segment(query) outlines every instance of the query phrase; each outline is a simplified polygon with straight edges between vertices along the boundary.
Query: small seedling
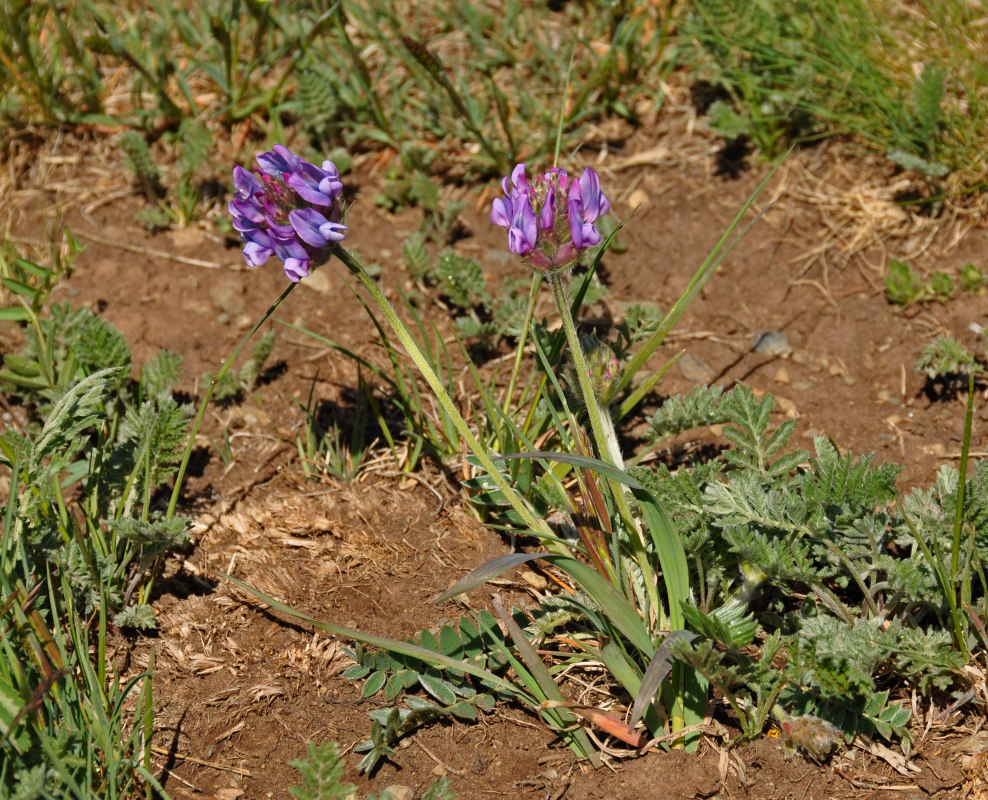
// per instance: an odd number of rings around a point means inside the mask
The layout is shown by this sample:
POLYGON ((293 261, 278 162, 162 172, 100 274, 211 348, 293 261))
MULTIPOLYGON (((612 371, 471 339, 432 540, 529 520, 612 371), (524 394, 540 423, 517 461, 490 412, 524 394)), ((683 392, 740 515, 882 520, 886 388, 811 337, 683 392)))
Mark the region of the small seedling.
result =
POLYGON ((954 279, 947 273, 939 270, 932 274, 930 284, 930 291, 935 298, 941 302, 945 302, 949 300, 954 293, 955 285, 954 279))
POLYGON ((885 278, 887 294, 890 301, 900 306, 904 307, 913 303, 924 301, 928 299, 928 293, 918 273, 906 262, 896 259, 892 259, 889 264, 889 271, 885 278))
POLYGON ((964 292, 973 293, 983 293, 986 283, 986 276, 983 270, 979 268, 973 263, 968 263, 961 267, 960 276, 960 282, 961 288, 964 292))

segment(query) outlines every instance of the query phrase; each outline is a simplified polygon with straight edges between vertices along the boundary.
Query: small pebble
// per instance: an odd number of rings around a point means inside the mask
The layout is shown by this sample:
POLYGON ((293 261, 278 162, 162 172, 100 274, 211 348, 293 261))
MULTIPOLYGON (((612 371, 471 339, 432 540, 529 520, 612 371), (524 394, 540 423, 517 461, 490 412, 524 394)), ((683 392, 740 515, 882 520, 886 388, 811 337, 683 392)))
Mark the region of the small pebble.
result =
POLYGON ((755 351, 767 355, 778 357, 784 357, 790 354, 792 350, 785 332, 776 332, 756 331, 752 346, 755 351))
POLYGON ((650 204, 650 197, 648 193, 639 187, 630 193, 626 201, 629 208, 634 209, 638 207, 638 206, 645 207, 650 204))
POLYGON ((523 570, 520 576, 528 585, 537 590, 543 590, 547 588, 547 582, 544 577, 530 570, 523 570))
POLYGON ((678 363, 680 371, 684 378, 696 384, 708 385, 715 378, 716 374, 713 368, 708 364, 694 355, 688 353, 680 359, 678 363))
POLYGON ((243 288, 240 283, 232 281, 224 281, 211 290, 210 297, 216 309, 224 313, 228 319, 235 317, 243 313, 245 309, 245 301, 243 295, 243 288))
POLYGON ((788 372, 784 367, 780 367, 776 372, 774 376, 774 382, 785 385, 789 385, 791 382, 790 376, 788 372))
POLYGON ((776 396, 775 399, 777 407, 785 413, 788 418, 795 419, 799 417, 799 414, 794 402, 785 397, 776 396))

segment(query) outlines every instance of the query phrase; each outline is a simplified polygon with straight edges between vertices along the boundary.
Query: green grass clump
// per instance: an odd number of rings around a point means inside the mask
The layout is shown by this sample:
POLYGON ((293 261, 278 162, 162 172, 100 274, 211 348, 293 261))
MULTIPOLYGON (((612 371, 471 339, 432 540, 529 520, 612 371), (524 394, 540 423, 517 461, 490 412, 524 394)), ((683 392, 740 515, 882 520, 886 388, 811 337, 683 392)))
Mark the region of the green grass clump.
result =
POLYGON ((130 346, 118 330, 88 310, 65 304, 34 311, 48 287, 48 271, 26 261, 18 265, 41 282, 20 294, 25 344, 18 353, 4 355, 0 390, 17 399, 28 415, 25 428, 0 432, 0 466, 9 471, 10 480, 0 540, 0 738, 4 741, 0 766, 0 795, 31 785, 39 796, 82 798, 124 798, 158 784, 150 771, 150 736, 153 728, 152 661, 146 672, 126 678, 111 670, 105 657, 110 626, 149 630, 157 624, 150 602, 151 589, 166 555, 188 542, 188 519, 161 513, 154 501, 156 490, 174 475, 186 437, 190 409, 175 402, 171 390, 181 373, 179 357, 162 351, 132 379, 130 346))
POLYGON ((684 57, 694 65, 698 77, 708 82, 720 94, 709 108, 712 129, 729 138, 748 136, 767 159, 777 157, 793 144, 851 133, 887 155, 890 160, 924 178, 928 184, 927 199, 942 198, 946 186, 959 190, 982 184, 986 168, 979 154, 987 135, 985 101, 988 71, 980 55, 988 44, 988 35, 962 2, 923 3, 912 13, 896 2, 835 3, 807 0, 795 4, 771 0, 752 4, 739 0, 695 0, 685 8, 681 31, 683 44, 693 46, 684 57), (916 69, 914 52, 922 52, 924 62, 916 69), (956 177, 945 183, 948 173, 956 177))

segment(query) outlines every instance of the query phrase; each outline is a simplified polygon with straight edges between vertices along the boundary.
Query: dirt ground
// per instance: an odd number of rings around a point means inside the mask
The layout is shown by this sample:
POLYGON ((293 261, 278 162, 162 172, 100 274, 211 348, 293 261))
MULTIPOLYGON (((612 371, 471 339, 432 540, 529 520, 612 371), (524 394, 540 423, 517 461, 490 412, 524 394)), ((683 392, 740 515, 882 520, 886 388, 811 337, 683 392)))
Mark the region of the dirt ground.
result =
MULTIPOLYGON (((351 748, 369 735, 368 703, 341 673, 349 664, 338 640, 277 617, 216 576, 225 571, 315 617, 401 638, 459 615, 455 605, 433 606, 429 600, 479 563, 508 551, 506 542, 472 518, 454 484, 433 464, 408 479, 383 455, 350 487, 304 480, 294 441, 305 419, 300 408, 314 379, 319 400, 347 414, 356 374, 345 358, 278 325, 268 379, 239 404, 210 407, 182 505, 195 520, 194 545, 174 561, 157 591, 158 635, 117 640, 117 662, 127 675, 143 670, 155 651, 156 763, 169 795, 180 798, 287 798, 299 775, 287 763, 304 755, 306 742, 336 740, 347 754, 348 778, 366 792, 402 785, 418 793, 443 774, 461 798, 900 798, 977 796, 982 785, 983 718, 963 712, 939 719, 927 699, 915 698, 913 751, 853 748, 820 765, 799 756, 787 760, 776 737, 728 751, 721 736, 709 735, 695 754, 654 751, 633 760, 613 758, 599 771, 580 764, 533 716, 503 705, 476 724, 436 724, 412 736, 368 779, 357 776, 351 748), (227 431, 232 458, 224 462, 216 447, 227 431)), ((755 204, 764 213, 686 314, 656 359, 687 351, 648 404, 700 382, 747 385, 777 395, 777 418, 797 417, 799 445, 824 432, 842 449, 903 463, 902 487, 928 483, 941 465, 959 463, 963 400, 935 396, 914 368, 922 348, 940 331, 972 344, 971 324, 988 325, 984 295, 900 310, 887 301, 882 278, 889 258, 904 259, 923 272, 984 263, 988 231, 946 208, 936 220, 905 211, 893 198, 916 187, 886 164, 834 144, 791 155, 755 204), (783 332, 789 348, 767 354, 754 348, 761 332, 783 332)), ((151 236, 135 220, 144 201, 107 136, 18 138, 11 146, 2 193, 14 234, 39 238, 43 216, 58 211, 86 248, 53 298, 90 306, 126 334, 138 364, 165 347, 184 356, 185 392, 198 397, 202 373, 217 368, 246 329, 284 289, 286 279, 274 261, 259 270, 244 269, 237 244, 216 233, 213 215, 192 227, 151 236)), ((668 308, 769 168, 754 161, 726 170, 718 141, 667 121, 645 131, 605 134, 586 152, 619 216, 639 207, 622 234, 628 250, 606 256, 602 276, 610 292, 592 315, 619 319, 624 305, 644 301, 668 308)), ((420 222, 414 209, 393 217, 373 204, 380 178, 372 159, 359 159, 347 183, 354 191, 348 245, 384 267, 381 282, 392 295, 411 286, 401 263, 401 242, 420 222)), ((375 333, 336 265, 330 264, 296 290, 276 314, 376 358, 375 333)), ((491 277, 525 274, 523 266, 506 257, 503 232, 486 222, 493 187, 445 189, 467 200, 460 250, 480 261, 491 277)), ((708 432, 677 439, 661 456, 670 460, 720 439, 708 432)), ((988 404, 980 399, 973 449, 983 457, 988 404)), ((499 590, 521 603, 528 586, 511 574, 499 590)), ((9 353, 17 333, 0 329, 0 348, 9 353)), ((622 431, 629 443, 640 429, 640 416, 622 431)))

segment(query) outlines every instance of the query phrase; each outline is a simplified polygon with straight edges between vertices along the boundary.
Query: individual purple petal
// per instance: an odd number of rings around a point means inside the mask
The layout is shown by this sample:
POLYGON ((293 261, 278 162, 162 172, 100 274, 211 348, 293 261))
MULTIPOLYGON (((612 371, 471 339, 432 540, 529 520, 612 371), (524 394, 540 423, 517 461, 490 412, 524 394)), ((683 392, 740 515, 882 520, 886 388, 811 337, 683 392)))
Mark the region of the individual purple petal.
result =
POLYGON ((492 204, 490 219, 492 223, 504 228, 510 228, 511 224, 512 206, 512 202, 509 195, 505 199, 495 198, 492 204))
POLYGON ((577 249, 584 249, 600 242, 600 235, 596 228, 590 222, 585 222, 581 214, 582 198, 582 189, 580 183, 573 183, 567 202, 567 211, 569 219, 572 242, 577 249))
MULTIPOLYGON (((511 181, 514 186, 514 192, 510 194, 513 198, 529 189, 529 185, 525 175, 526 163, 519 163, 513 169, 511 175, 511 181)), ((508 193, 507 187, 505 188, 506 195, 508 193)))
POLYGON ((534 212, 531 207, 529 198, 527 194, 521 194, 515 204, 513 217, 509 231, 509 250, 518 255, 525 255, 533 250, 537 239, 537 222, 534 212))
POLYGON ((235 165, 233 172, 233 180, 236 200, 247 201, 256 193, 264 192, 264 185, 253 172, 247 170, 239 165, 235 165))
POLYGON ((335 181, 322 170, 307 162, 302 161, 298 170, 286 177, 285 183, 297 192, 300 197, 307 202, 321 206, 328 206, 332 205, 334 197, 342 187, 342 183, 335 181), (331 190, 335 187, 340 187, 334 192, 323 191, 322 187, 324 183, 331 190))
POLYGON ((601 235, 595 226, 591 223, 584 223, 576 216, 571 216, 570 223, 573 244, 579 249, 584 249, 599 244, 601 240, 601 235))
POLYGON ((243 253, 245 261, 249 266, 256 267, 261 266, 274 254, 274 250, 270 247, 266 247, 258 242, 249 242, 244 245, 243 253))
POLYGON ((334 197, 342 192, 343 186, 342 182, 340 181, 338 169, 332 161, 327 160, 322 163, 323 178, 319 181, 319 190, 329 196, 334 197))
POLYGON ((539 225, 541 229, 548 230, 554 228, 555 218, 555 192, 554 187, 550 186, 539 215, 539 225))
POLYGON ((283 175, 294 173, 301 163, 305 163, 284 145, 276 144, 270 152, 259 154, 256 158, 263 172, 272 177, 279 178, 283 175))
POLYGON ((289 214, 289 219, 295 232, 305 243, 318 248, 324 247, 332 242, 344 240, 346 227, 340 223, 327 220, 318 210, 310 208, 292 210, 289 214))
POLYGON ((284 260, 284 272, 289 279, 296 283, 303 278, 309 276, 311 261, 307 258, 301 259, 290 257, 284 260))
POLYGON ((592 223, 600 216, 609 212, 611 204, 601 190, 598 176, 593 169, 588 167, 584 171, 578 182, 581 190, 581 203, 580 207, 581 215, 584 221, 592 223))
POLYGON ((261 223, 265 218, 265 214, 257 203, 246 200, 233 200, 228 204, 228 208, 231 214, 234 218, 234 227, 238 230, 244 230, 244 228, 238 226, 238 221, 243 220, 255 225, 261 223))

